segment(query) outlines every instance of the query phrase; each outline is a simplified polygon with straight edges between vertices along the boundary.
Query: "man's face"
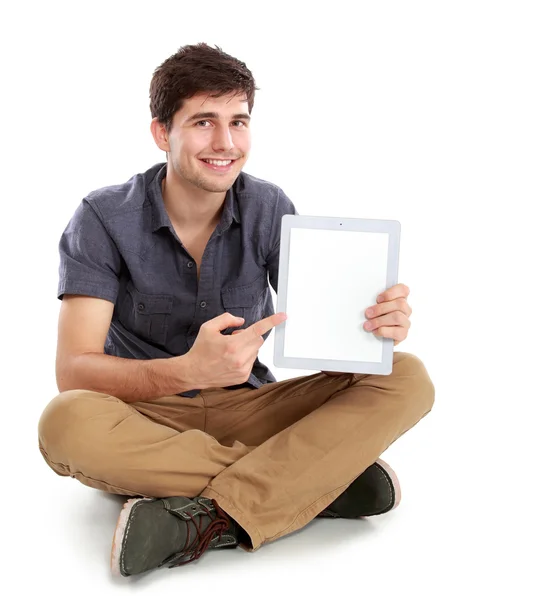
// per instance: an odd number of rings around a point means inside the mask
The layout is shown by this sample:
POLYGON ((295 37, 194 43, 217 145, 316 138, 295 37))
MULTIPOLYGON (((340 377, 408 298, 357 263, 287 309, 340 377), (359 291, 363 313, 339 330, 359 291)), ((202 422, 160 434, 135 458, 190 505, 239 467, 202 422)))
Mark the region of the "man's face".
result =
POLYGON ((169 161, 177 176, 199 188, 211 192, 225 192, 231 187, 248 159, 251 143, 248 103, 244 94, 222 96, 214 99, 204 92, 186 100, 180 110, 174 114, 172 128, 168 138, 170 149, 169 161), (212 160, 224 162, 213 164, 212 160))

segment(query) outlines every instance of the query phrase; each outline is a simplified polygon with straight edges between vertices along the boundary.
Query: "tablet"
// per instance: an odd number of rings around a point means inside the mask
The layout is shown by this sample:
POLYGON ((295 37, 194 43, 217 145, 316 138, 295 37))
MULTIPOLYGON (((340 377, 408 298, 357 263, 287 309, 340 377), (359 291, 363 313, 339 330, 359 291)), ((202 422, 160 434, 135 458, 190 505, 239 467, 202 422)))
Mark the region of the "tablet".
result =
POLYGON ((398 261, 400 237, 400 222, 393 220, 385 220, 294 215, 283 215, 281 227, 277 305, 276 312, 285 312, 288 319, 274 329, 274 365, 280 367, 313 370, 386 375, 392 373, 394 340, 380 337, 364 329, 365 310, 376 303, 378 295, 398 283, 398 261))

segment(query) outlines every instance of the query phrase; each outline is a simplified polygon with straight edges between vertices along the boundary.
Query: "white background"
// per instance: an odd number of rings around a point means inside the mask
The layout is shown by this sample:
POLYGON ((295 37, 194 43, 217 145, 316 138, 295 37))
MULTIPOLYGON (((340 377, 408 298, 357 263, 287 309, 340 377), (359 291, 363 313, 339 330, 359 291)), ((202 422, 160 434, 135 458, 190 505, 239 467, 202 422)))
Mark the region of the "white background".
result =
MULTIPOLYGON (((548 2, 513 1, 261 2, 112 2, 23 2, 7 4, 1 13, 2 107, 2 447, 2 587, 15 598, 35 594, 58 598, 226 597, 233 598, 548 598, 548 501, 548 224, 550 137, 550 23, 548 2), (148 88, 154 68, 184 44, 205 41, 247 62, 260 87, 253 113, 253 154, 244 170, 281 186, 303 214, 400 220, 402 227, 399 280, 411 288, 412 326, 407 340, 396 348, 420 356, 437 388, 434 411, 383 454, 400 476, 404 498, 398 510, 365 521, 315 520, 306 528, 250 554, 242 550, 210 552, 192 565, 116 581, 108 573, 111 538, 120 506, 117 499, 52 473, 37 448, 37 423, 44 406, 57 394, 54 367, 59 302, 56 297, 59 237, 83 196, 99 187, 123 182, 165 158, 149 133, 148 88)), ((259 356, 271 366, 273 334, 259 356)), ((275 368, 278 380, 309 373, 275 368)))

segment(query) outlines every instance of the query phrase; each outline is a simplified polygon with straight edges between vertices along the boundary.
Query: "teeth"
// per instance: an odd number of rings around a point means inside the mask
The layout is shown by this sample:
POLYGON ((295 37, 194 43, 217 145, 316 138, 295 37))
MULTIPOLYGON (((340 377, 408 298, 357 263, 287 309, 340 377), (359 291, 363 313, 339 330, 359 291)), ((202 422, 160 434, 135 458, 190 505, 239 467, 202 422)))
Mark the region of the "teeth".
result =
POLYGON ((217 166, 226 166, 228 165, 233 161, 229 160, 224 160, 226 161, 218 160, 214 160, 206 159, 205 162, 207 162, 210 164, 217 166))

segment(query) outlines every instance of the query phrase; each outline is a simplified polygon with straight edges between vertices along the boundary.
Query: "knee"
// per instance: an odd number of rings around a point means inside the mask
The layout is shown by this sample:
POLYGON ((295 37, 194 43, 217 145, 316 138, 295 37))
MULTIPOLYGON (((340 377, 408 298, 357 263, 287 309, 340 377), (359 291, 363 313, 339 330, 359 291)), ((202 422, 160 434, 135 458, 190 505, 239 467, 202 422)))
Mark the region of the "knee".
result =
POLYGON ((38 423, 38 430, 39 446, 48 452, 57 454, 60 449, 66 450, 66 446, 70 445, 70 439, 78 436, 78 424, 81 419, 81 409, 86 400, 85 395, 91 393, 85 390, 68 390, 61 393, 50 401, 42 413, 38 423))
POLYGON ((407 395, 413 396, 421 402, 423 408, 426 413, 432 409, 435 399, 435 388, 424 364, 416 355, 405 352, 394 352, 394 358, 393 371, 398 378, 403 381, 407 395))

